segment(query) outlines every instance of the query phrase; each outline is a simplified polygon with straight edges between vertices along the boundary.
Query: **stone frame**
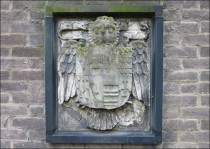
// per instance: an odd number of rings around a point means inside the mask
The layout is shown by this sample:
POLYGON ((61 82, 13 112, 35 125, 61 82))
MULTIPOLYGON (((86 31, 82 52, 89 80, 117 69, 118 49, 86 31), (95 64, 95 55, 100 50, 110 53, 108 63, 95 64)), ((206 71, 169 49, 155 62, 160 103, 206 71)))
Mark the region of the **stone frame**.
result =
POLYGON ((162 141, 162 96, 163 76, 162 78, 163 70, 163 27, 162 6, 139 6, 117 5, 104 6, 100 5, 78 5, 76 6, 46 6, 45 11, 45 102, 46 124, 46 142, 53 143, 57 143, 98 144, 160 144, 162 141), (151 115, 150 124, 151 128, 150 131, 135 131, 130 132, 124 131, 119 131, 115 132, 109 131, 104 132, 88 131, 57 131, 57 118, 56 85, 56 29, 55 22, 56 18, 64 15, 73 16, 77 15, 81 17, 91 16, 106 15, 108 14, 111 15, 120 15, 140 17, 142 16, 152 18, 153 22, 152 53, 152 58, 151 56, 152 64, 152 76, 151 80, 152 84, 151 91, 151 115))

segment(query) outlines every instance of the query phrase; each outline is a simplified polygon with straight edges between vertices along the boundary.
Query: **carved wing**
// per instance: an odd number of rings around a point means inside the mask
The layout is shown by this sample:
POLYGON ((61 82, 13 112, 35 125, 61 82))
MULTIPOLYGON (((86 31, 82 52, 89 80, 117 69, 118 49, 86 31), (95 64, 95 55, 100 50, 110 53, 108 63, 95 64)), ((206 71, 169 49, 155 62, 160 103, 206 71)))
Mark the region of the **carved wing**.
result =
POLYGON ((133 53, 132 54, 132 93, 133 97, 143 101, 145 105, 149 106, 150 88, 150 77, 149 64, 150 66, 149 59, 149 55, 148 48, 147 44, 144 41, 138 40, 131 42, 130 45, 132 48, 133 53))
POLYGON ((57 64, 57 69, 59 76, 58 95, 58 103, 61 104, 65 101, 68 101, 70 98, 75 96, 76 94, 76 55, 76 49, 78 45, 78 42, 74 40, 70 40, 66 42, 64 46, 61 50, 60 54, 58 55, 57 64))

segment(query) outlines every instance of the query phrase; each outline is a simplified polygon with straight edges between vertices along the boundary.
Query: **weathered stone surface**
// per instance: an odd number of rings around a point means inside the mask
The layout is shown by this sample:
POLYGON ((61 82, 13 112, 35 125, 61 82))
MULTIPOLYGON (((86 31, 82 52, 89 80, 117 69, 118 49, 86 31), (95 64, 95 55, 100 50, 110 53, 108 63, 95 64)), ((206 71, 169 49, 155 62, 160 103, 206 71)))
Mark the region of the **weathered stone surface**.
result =
POLYGON ((208 95, 206 96, 201 96, 201 105, 205 106, 209 106, 210 99, 209 101, 210 97, 208 95))
POLYGON ((39 21, 44 20, 44 11, 30 11, 30 16, 31 20, 41 20, 39 21))
POLYGON ((197 81, 198 79, 198 74, 195 72, 179 72, 173 71, 175 72, 167 72, 165 75, 165 80, 176 81, 197 81))
POLYGON ((209 109, 207 108, 192 108, 188 107, 190 108, 183 108, 181 109, 182 117, 184 118, 188 118, 193 119, 191 118, 198 119, 205 119, 209 117, 209 109))
POLYGON ((19 116, 26 116, 27 114, 27 106, 25 105, 21 105, 23 106, 17 105, 18 106, 14 105, 5 105, 5 104, 1 106, 1 114, 4 115, 19 116))
POLYGON ((32 141, 27 141, 23 142, 24 141, 20 142, 14 142, 13 146, 16 148, 45 148, 46 144, 44 142, 32 141))
POLYGON ((185 20, 197 21, 204 20, 208 20, 209 18, 209 11, 203 10, 184 10, 182 13, 182 19, 185 20))
POLYGON ((167 106, 169 104, 170 105, 182 107, 183 106, 195 106, 196 104, 197 99, 196 96, 164 96, 164 101, 167 106))
POLYGON ((29 133, 29 140, 34 141, 45 141, 45 132, 41 130, 42 131, 38 130, 30 130, 29 133))
POLYGON ((28 33, 32 33, 43 32, 43 28, 42 24, 34 23, 27 24, 25 23, 16 23, 12 24, 11 28, 13 33, 23 33, 21 32, 28 33))
POLYGON ((199 132, 194 131, 190 132, 185 132, 181 133, 180 138, 183 142, 193 142, 191 141, 200 142, 209 142, 209 133, 207 132, 199 132))
POLYGON ((194 131, 198 130, 197 121, 198 120, 169 120, 171 119, 167 120, 166 121, 164 124, 166 130, 169 131, 194 131))
POLYGON ((1 148, 11 148, 11 141, 10 141, 6 139, 1 139, 1 148))
POLYGON ((22 91, 27 89, 27 84, 23 82, 13 83, 15 82, 8 83, 10 82, 1 82, 1 91, 22 91))
POLYGON ((200 75, 200 80, 203 81, 209 81, 209 77, 210 75, 209 71, 202 71, 200 75))
POLYGON ((1 48, 1 57, 8 57, 10 52, 10 49, 8 48, 1 48))
POLYGON ((12 122, 12 126, 15 127, 19 128, 30 129, 43 130, 45 127, 45 123, 43 118, 26 118, 17 117, 13 118, 12 122))
POLYGON ((164 62, 164 70, 168 71, 181 70, 182 68, 181 67, 181 63, 179 59, 165 59, 164 62))
POLYGON ((165 22, 164 27, 165 34, 166 33, 180 33, 184 34, 182 33, 190 34, 197 33, 199 32, 199 28, 198 23, 194 22, 186 22, 182 23, 178 22, 167 21, 169 22, 165 22))
POLYGON ((164 94, 167 94, 165 95, 170 94, 179 94, 180 93, 179 89, 179 85, 175 83, 167 83, 165 82, 163 86, 163 90, 164 94))
POLYGON ((171 9, 167 9, 163 11, 163 17, 164 21, 172 21, 176 20, 177 21, 181 20, 181 12, 178 10, 171 9))
POLYGON ((208 69, 209 67, 209 59, 186 59, 188 60, 183 60, 182 63, 184 68, 187 69, 194 69, 192 68, 197 69, 195 68, 200 69, 208 69))
POLYGON ((209 123, 210 125, 209 120, 201 120, 201 129, 204 130, 209 130, 209 123))
POLYGON ((209 94, 209 86, 210 84, 208 83, 201 83, 200 86, 200 93, 203 94, 209 94))
POLYGON ((178 136, 177 133, 178 132, 172 131, 169 129, 167 131, 163 132, 163 138, 164 142, 173 142, 177 141, 178 136))
POLYGON ((200 1, 200 7, 203 11, 203 9, 208 9, 209 11, 209 1, 207 0, 202 0, 204 1, 200 1))
POLYGON ((1 71, 1 80, 8 80, 9 76, 9 72, 7 71, 1 71))
POLYGON ((36 34, 32 35, 34 34, 30 35, 29 39, 31 40, 29 42, 30 46, 37 47, 43 47, 44 48, 38 48, 40 49, 38 50, 42 50, 45 48, 43 46, 44 46, 44 35, 42 34, 37 34, 39 35, 36 34))
POLYGON ((33 69, 39 69, 43 70, 45 65, 45 63, 44 59, 40 58, 35 58, 37 59, 30 59, 29 64, 30 68, 33 69))
POLYGON ((209 33, 209 22, 201 22, 201 33, 209 33))
POLYGON ((183 47, 174 46, 170 47, 165 47, 164 49, 164 53, 166 57, 176 57, 180 58, 185 57, 197 57, 197 48, 195 47, 183 47))
POLYGON ((43 106, 39 106, 38 104, 38 106, 34 105, 35 106, 30 106, 30 115, 36 117, 44 117, 44 107, 43 106))
POLYGON ((182 41, 183 45, 186 45, 199 46, 197 45, 202 46, 208 46, 209 36, 207 35, 201 35, 195 34, 197 35, 187 35, 183 37, 183 43, 182 41))
POLYGON ((200 56, 203 57, 209 57, 210 49, 209 47, 201 47, 200 50, 200 56))
POLYGON ((23 69, 21 70, 29 68, 29 61, 26 59, 1 59, 1 70, 9 70, 13 69, 14 70, 18 70, 23 69))
POLYGON ((191 84, 187 83, 189 84, 183 84, 181 87, 181 91, 182 93, 186 93, 197 94, 199 89, 198 88, 198 84, 191 84))
POLYGON ((1 103, 8 103, 9 101, 9 94, 3 93, 1 93, 1 103))
POLYGON ((1 1, 1 10, 8 10, 10 5, 10 1, 1 1))
POLYGON ((164 110, 163 115, 163 117, 166 118, 175 118, 179 117, 179 112, 178 107, 173 107, 175 106, 171 107, 163 107, 163 112, 164 110))
POLYGON ((9 129, 1 129, 1 139, 13 139, 22 140, 26 140, 27 138, 27 132, 25 130, 21 130, 9 129))
POLYGON ((180 41, 181 38, 182 40, 182 36, 179 34, 165 34, 164 37, 164 42, 163 40, 164 44, 169 45, 177 45, 175 46, 179 45, 180 41))
POLYGON ((1 43, 3 46, 7 46, 5 45, 10 46, 16 45, 20 46, 22 45, 22 46, 26 45, 26 35, 22 35, 14 34, 12 35, 2 35, 1 38, 1 43))
POLYGON ((12 56, 17 57, 40 57, 41 53, 40 50, 36 49, 37 48, 25 47, 16 47, 12 49, 12 56))
POLYGON ((15 80, 44 80, 44 72, 42 71, 13 71, 12 74, 12 79, 15 80))

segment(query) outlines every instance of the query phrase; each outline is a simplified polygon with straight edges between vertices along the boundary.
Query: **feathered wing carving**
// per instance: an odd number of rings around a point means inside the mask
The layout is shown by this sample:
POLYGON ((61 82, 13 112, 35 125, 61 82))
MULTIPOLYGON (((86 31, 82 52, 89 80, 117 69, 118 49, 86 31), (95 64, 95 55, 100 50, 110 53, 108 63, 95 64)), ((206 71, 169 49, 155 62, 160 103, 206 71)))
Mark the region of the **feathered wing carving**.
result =
POLYGON ((76 94, 76 54, 76 49, 78 45, 78 42, 74 40, 70 40, 66 42, 64 46, 61 50, 60 54, 58 55, 57 64, 57 69, 59 76, 58 95, 58 103, 61 104, 65 101, 68 101, 70 98, 75 96, 76 94))
POLYGON ((130 46, 132 47, 133 54, 132 52, 132 93, 133 97, 143 101, 145 105, 149 106, 150 104, 150 74, 149 67, 150 63, 149 58, 149 50, 147 45, 144 41, 138 40, 130 42, 130 46))

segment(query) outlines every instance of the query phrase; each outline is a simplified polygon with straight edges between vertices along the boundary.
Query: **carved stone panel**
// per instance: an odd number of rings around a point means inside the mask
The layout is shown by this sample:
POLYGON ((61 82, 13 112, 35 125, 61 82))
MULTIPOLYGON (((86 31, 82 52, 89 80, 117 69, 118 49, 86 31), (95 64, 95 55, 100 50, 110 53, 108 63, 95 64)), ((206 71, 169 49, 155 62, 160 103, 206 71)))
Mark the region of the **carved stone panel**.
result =
POLYGON ((150 102, 150 96, 151 92, 150 85, 151 63, 150 59, 151 51, 151 19, 134 19, 114 18, 110 16, 100 16, 95 18, 77 19, 64 18, 57 21, 57 50, 57 89, 58 115, 58 130, 84 130, 88 129, 99 130, 134 130, 136 129, 149 130, 150 102))

